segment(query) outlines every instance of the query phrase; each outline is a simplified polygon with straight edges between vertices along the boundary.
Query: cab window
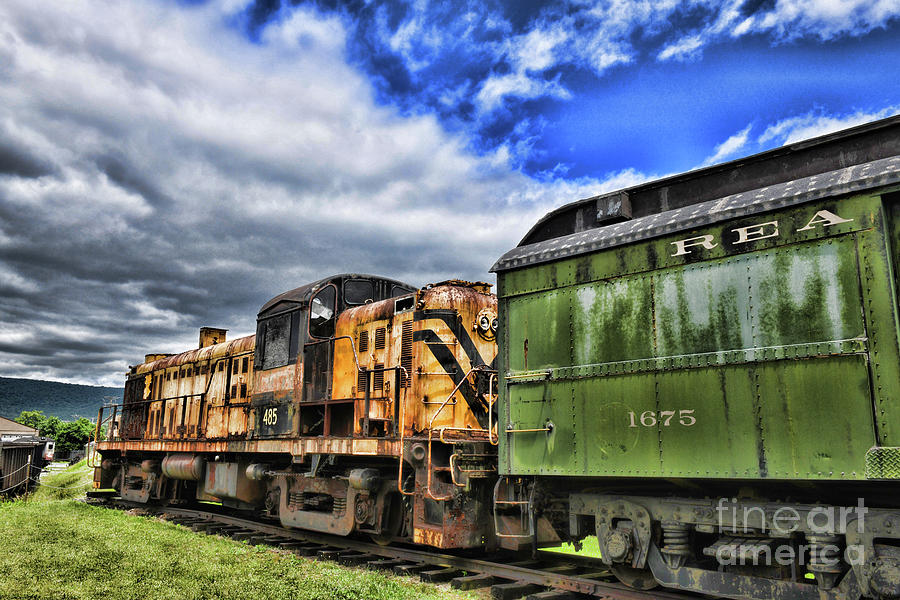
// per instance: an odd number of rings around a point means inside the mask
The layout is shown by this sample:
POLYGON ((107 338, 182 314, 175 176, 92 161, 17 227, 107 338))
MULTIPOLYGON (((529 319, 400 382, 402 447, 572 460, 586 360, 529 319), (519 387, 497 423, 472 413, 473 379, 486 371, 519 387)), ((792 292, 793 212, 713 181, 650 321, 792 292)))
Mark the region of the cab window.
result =
POLYGON ((283 314, 264 320, 263 325, 263 358, 261 368, 265 370, 288 364, 290 347, 290 314, 283 314))
POLYGON ((329 285, 318 292, 312 299, 309 306, 309 331, 310 337, 325 339, 333 337, 335 329, 335 317, 336 289, 333 285, 329 285))
POLYGON ((347 280, 344 284, 344 301, 349 305, 359 305, 374 301, 375 297, 374 286, 372 281, 355 279, 356 280, 347 280))

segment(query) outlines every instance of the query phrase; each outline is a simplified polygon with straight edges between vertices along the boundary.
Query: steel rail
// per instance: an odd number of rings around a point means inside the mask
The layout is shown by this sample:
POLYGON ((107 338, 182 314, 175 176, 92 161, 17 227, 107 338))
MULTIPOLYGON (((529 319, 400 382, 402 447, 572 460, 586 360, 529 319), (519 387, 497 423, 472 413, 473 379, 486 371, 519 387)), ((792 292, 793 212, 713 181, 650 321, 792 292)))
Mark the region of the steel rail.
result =
MULTIPOLYGON (((333 548, 386 558, 402 560, 445 568, 450 567, 469 572, 490 575, 498 579, 584 594, 608 600, 683 600, 697 596, 665 590, 642 591, 627 587, 615 581, 612 575, 602 563, 578 557, 539 552, 539 558, 557 561, 550 569, 568 565, 584 568, 596 568, 598 577, 606 577, 608 581, 580 575, 570 575, 502 562, 494 562, 486 558, 477 558, 398 546, 388 546, 317 532, 285 528, 276 524, 257 521, 209 510, 181 507, 148 505, 119 499, 105 501, 104 505, 132 509, 142 509, 150 514, 214 521, 230 526, 300 542, 307 542, 333 548)), ((502 559, 511 560, 511 555, 504 555, 502 559)))

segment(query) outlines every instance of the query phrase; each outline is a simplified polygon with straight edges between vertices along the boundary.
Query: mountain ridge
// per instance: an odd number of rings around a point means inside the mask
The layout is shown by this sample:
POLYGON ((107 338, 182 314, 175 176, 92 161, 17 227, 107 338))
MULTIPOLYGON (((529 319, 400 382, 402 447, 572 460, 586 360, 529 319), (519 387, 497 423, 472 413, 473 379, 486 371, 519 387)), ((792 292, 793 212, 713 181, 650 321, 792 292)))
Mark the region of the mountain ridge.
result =
POLYGON ((73 384, 43 380, 19 378, 0 377, 0 416, 15 420, 23 410, 41 410, 46 416, 56 416, 65 421, 70 421, 83 416, 92 420, 96 419, 99 408, 104 404, 122 402, 123 388, 73 384))

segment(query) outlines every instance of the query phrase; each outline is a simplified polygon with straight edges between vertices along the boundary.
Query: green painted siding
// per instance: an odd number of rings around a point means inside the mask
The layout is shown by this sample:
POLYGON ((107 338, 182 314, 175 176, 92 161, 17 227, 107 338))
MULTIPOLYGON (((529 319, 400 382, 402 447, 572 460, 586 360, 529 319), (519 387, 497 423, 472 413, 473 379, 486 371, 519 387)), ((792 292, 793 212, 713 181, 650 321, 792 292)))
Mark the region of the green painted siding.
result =
POLYGON ((873 445, 900 444, 900 409, 896 306, 889 250, 879 196, 814 203, 708 228, 499 274, 500 315, 506 328, 501 339, 501 429, 539 429, 552 422, 552 431, 501 434, 501 472, 507 474, 803 479, 864 479, 865 452, 873 445), (742 243, 736 229, 777 222, 778 235, 742 243), (690 254, 678 255, 676 241, 710 234, 712 247, 689 246, 690 254), (816 216, 821 209, 841 217, 838 224, 816 216))

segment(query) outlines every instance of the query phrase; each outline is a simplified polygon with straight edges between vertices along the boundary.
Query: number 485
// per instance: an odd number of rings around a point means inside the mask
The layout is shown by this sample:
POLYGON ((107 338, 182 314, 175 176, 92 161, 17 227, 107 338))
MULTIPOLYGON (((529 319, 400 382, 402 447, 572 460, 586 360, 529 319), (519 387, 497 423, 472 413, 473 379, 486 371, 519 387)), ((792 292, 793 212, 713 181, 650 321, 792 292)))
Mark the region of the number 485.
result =
POLYGON ((641 426, 648 427, 655 427, 658 423, 664 427, 669 427, 673 418, 678 414, 678 424, 688 427, 693 426, 697 421, 693 414, 695 409, 684 409, 676 411, 666 410, 657 412, 653 411, 645 411, 641 413, 639 419, 634 411, 629 411, 630 424, 629 427, 638 427, 638 421, 641 426))

